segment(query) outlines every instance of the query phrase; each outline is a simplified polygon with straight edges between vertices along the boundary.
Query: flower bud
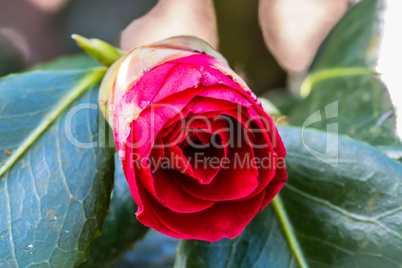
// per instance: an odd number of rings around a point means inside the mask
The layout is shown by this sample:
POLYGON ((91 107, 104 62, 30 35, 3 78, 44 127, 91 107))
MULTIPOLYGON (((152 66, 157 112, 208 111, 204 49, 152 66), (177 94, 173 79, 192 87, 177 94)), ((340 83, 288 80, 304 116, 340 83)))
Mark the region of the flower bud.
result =
POLYGON ((283 186, 287 179, 286 170, 283 162, 286 152, 275 125, 271 119, 263 110, 260 102, 241 78, 228 67, 225 59, 205 42, 193 37, 176 37, 134 49, 111 66, 101 85, 99 100, 103 112, 112 127, 117 148, 132 195, 138 206, 137 218, 140 222, 165 234, 177 238, 216 241, 224 237, 233 238, 239 234, 258 212, 270 202, 283 186))

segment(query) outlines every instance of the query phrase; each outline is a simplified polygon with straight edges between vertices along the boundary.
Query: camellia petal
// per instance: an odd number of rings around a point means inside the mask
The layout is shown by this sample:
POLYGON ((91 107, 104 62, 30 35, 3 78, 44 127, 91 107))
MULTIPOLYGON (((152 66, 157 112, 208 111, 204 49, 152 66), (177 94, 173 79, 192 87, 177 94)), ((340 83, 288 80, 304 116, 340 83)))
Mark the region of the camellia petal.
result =
MULTIPOLYGON (((251 199, 245 201, 219 202, 207 209, 196 213, 176 213, 164 207, 154 200, 150 200, 152 203, 152 207, 150 207, 161 223, 171 230, 179 234, 181 239, 196 239, 214 242, 226 237, 231 239, 240 234, 245 227, 259 211, 265 196, 265 192, 251 199)), ((139 217, 140 222, 142 217, 139 217)))

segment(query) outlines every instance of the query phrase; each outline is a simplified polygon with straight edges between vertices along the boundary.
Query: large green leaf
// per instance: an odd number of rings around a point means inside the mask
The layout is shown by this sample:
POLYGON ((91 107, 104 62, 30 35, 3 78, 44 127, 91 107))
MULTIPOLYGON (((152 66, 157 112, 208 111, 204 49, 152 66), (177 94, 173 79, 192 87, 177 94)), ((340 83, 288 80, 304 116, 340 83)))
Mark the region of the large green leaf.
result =
POLYGON ((402 165, 373 148, 365 144, 346 138, 314 131, 304 131, 304 140, 301 129, 281 127, 280 133, 284 140, 288 153, 287 162, 289 181, 281 193, 283 201, 301 247, 311 267, 401 267, 402 261, 402 227, 400 223, 402 219, 402 165), (320 160, 310 154, 311 149, 325 153, 320 160), (339 144, 339 150, 325 151, 328 144, 339 144), (322 163, 321 159, 330 164, 322 163))
POLYGON ((97 268, 106 267, 110 267, 115 260, 121 258, 126 251, 132 248, 133 244, 144 236, 149 229, 137 221, 135 214, 138 208, 133 199, 127 182, 124 175, 121 162, 117 153, 115 156, 115 172, 114 187, 111 198, 109 214, 105 220, 101 236, 95 241, 95 245, 91 251, 88 261, 83 264, 82 267, 92 267, 97 268))
POLYGON ((366 144, 340 136, 323 132, 292 127, 280 127, 279 130, 288 152, 286 163, 289 176, 289 180, 280 194, 282 198, 277 198, 247 226, 245 231, 236 239, 210 243, 191 240, 182 242, 178 252, 177 267, 253 267, 289 267, 289 258, 293 255, 301 267, 323 267, 401 267, 402 259, 402 206, 402 165, 366 144), (321 160, 310 154, 311 150, 322 153, 321 160), (337 145, 338 150, 325 151, 328 145, 337 145), (284 246, 283 229, 289 244, 284 246), (275 216, 272 215, 272 206, 275 210, 275 216), (275 261, 274 266, 268 264, 275 261))
POLYGON ((290 124, 308 127, 312 127, 323 130, 327 130, 328 119, 333 121, 335 117, 339 127, 328 130, 338 133, 348 135, 356 139, 368 141, 372 144, 380 145, 398 143, 395 130, 396 123, 394 109, 390 100, 387 89, 376 74, 374 68, 376 61, 375 53, 379 40, 379 18, 381 14, 381 0, 363 0, 352 8, 331 32, 322 45, 319 52, 301 89, 301 94, 309 96, 294 109, 290 117, 290 124), (322 120, 320 110, 323 115, 322 120))
POLYGON ((99 129, 105 122, 99 119, 97 104, 97 84, 102 75, 102 71, 96 70, 84 71, 57 71, 33 72, 6 77, 0 80, 0 146, 1 150, 0 167, 0 267, 75 267, 87 257, 91 245, 100 232, 108 210, 111 189, 113 184, 112 168, 113 164, 113 152, 108 148, 99 148, 100 140, 99 129), (11 155, 3 154, 3 150, 7 150, 11 155), (77 146, 74 141, 82 143, 77 146))

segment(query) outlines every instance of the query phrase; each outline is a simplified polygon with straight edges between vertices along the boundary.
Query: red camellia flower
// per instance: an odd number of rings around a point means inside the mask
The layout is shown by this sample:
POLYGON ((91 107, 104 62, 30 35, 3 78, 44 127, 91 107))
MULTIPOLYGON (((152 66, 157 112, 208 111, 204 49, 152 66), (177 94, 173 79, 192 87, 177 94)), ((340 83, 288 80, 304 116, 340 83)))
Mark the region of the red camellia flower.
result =
POLYGON ((285 167, 283 162, 286 152, 274 123, 262 108, 260 102, 243 81, 227 65, 226 60, 206 43, 193 37, 176 37, 133 50, 114 64, 105 76, 100 93, 100 103, 104 114, 113 128, 115 141, 133 197, 138 206, 137 219, 144 224, 174 238, 216 241, 224 237, 233 238, 240 234, 257 213, 267 206, 283 186, 287 178, 285 167))

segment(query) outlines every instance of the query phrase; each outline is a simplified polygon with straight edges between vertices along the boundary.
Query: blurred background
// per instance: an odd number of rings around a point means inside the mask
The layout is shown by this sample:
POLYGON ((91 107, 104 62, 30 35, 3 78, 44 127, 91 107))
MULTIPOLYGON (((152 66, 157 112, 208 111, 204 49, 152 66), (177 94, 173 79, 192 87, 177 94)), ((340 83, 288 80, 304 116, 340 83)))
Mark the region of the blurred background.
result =
MULTIPOLYGON (((158 4, 158 0, 0 0, 0 76, 28 69, 36 64, 59 57, 81 52, 71 38, 71 34, 75 33, 88 37, 96 37, 128 50, 138 45, 151 42, 171 35, 182 34, 193 34, 207 40, 227 58, 232 68, 246 79, 251 89, 260 96, 276 89, 283 93, 285 87, 290 91, 297 93, 307 70, 322 40, 350 6, 359 0, 262 0, 258 1, 230 0, 193 0, 189 1, 177 0, 163 0, 158 4)), ((402 22, 397 13, 402 7, 401 1, 384 0, 388 9, 384 33, 384 48, 381 52, 379 69, 385 76, 385 80, 392 80, 397 71, 389 62, 394 60, 402 42, 397 29, 402 22)))
POLYGON ((81 52, 70 36, 75 33, 90 37, 96 37, 118 45, 119 36, 122 30, 134 19, 143 15, 155 5, 156 0, 47 0, 0 0, 0 75, 25 69, 39 63, 69 54, 81 52))
POLYGON ((82 52, 71 38, 71 34, 75 33, 88 37, 95 37, 129 50, 136 46, 177 34, 191 34, 207 40, 227 58, 232 68, 242 76, 257 95, 268 97, 285 112, 299 98, 298 90, 319 45, 329 31, 344 13, 349 5, 349 0, 263 0, 259 1, 229 0, 193 0, 189 1, 177 0, 164 0, 159 2, 155 0, 0 0, 0 76, 25 70, 39 63, 51 60, 58 57, 82 52))
MULTIPOLYGON (((96 37, 118 46, 122 31, 134 20, 149 12, 156 4, 157 0, 0 0, 0 76, 24 70, 42 62, 70 54, 79 53, 80 50, 70 36, 75 33, 88 37, 96 37)), ((286 81, 286 74, 266 47, 258 19, 258 1, 226 0, 214 1, 219 37, 219 49, 228 60, 233 68, 245 77, 251 88, 257 93, 262 93, 270 89, 285 87, 286 81)), ((179 17, 183 14, 174 14, 174 17, 179 17)))

